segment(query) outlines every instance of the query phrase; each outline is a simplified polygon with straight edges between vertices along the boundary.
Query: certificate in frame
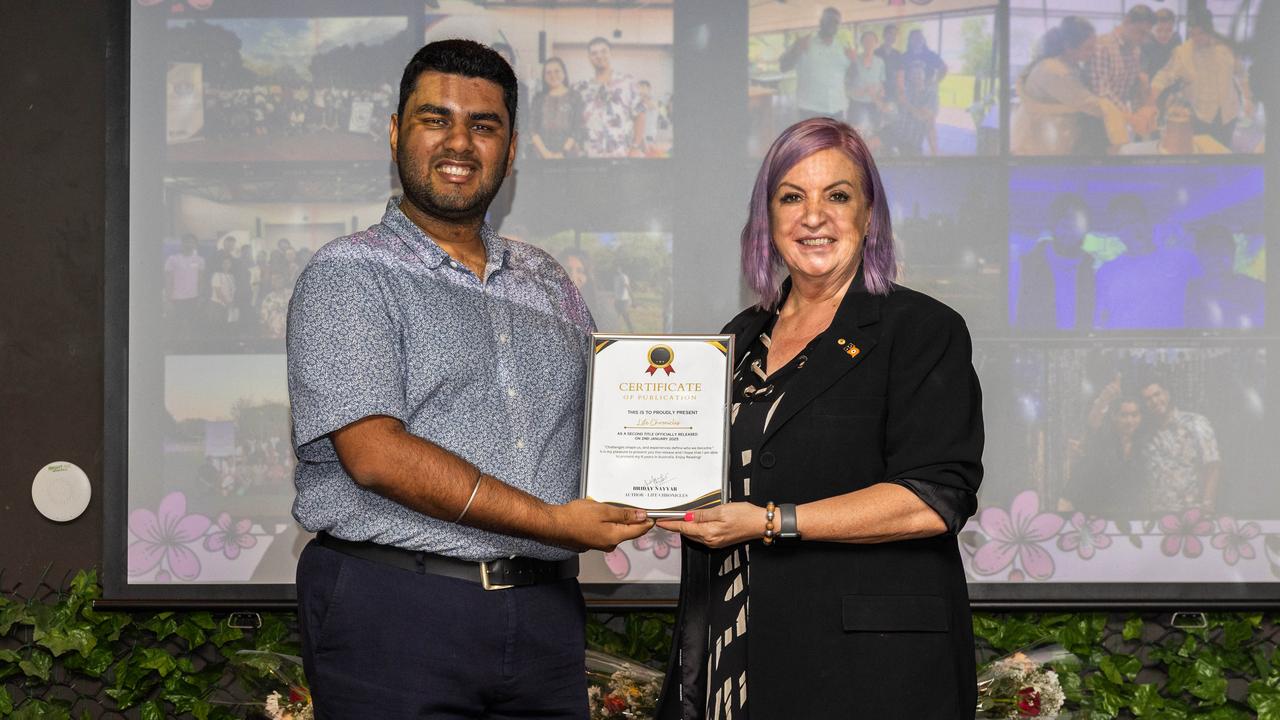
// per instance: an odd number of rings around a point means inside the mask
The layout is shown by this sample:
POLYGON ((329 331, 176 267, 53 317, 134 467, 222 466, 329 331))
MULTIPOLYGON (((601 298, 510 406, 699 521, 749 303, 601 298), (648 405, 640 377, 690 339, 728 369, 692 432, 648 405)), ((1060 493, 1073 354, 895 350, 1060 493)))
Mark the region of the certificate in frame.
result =
POLYGON ((733 343, 732 335, 629 335, 593 333, 585 412, 581 494, 612 505, 645 509, 651 517, 671 517, 725 502, 727 494, 733 343))

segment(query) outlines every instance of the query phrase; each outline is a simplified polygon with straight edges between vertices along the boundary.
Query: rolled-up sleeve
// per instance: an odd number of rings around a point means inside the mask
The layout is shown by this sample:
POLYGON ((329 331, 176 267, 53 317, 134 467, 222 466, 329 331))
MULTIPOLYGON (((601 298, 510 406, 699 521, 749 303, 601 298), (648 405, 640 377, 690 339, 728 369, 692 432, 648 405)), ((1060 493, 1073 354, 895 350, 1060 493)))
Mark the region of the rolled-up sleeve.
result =
POLYGON ((403 351, 395 321, 386 302, 375 262, 351 256, 316 256, 299 277, 290 303, 286 341, 289 391, 295 450, 302 461, 324 462, 338 459, 328 434, 364 417, 383 415, 406 421, 406 395, 403 374, 403 351))
POLYGON ((976 512, 977 504, 976 493, 940 485, 926 481, 903 478, 891 480, 890 482, 904 487, 912 492, 942 519, 947 528, 947 532, 952 535, 958 534, 970 517, 976 512))
POLYGON ((886 481, 906 487, 938 513, 953 534, 959 530, 976 509, 976 494, 984 472, 981 461, 984 439, 980 386, 972 364, 972 343, 962 317, 947 309, 933 313, 915 325, 895 350, 890 387, 886 433, 886 481))

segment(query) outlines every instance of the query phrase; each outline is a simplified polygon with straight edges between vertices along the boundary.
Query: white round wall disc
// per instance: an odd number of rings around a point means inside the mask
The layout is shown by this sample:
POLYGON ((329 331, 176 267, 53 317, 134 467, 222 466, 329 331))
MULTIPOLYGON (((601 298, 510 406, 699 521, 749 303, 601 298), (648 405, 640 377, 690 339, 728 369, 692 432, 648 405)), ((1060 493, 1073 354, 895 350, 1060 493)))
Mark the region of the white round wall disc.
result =
POLYGON ((48 519, 60 522, 70 521, 80 516, 88 506, 91 496, 91 488, 89 480, 83 470, 73 463, 60 461, 46 465, 36 475, 32 485, 32 500, 38 511, 48 519))

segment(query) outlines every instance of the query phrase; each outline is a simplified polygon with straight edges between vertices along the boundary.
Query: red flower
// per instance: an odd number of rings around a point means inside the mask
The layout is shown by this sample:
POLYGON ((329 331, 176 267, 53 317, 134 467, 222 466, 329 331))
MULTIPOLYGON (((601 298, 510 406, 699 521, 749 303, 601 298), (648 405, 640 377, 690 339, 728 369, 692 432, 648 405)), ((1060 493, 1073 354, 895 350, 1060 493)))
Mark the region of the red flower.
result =
POLYGON ((289 691, 289 703, 300 703, 306 700, 305 694, 297 688, 291 687, 289 691))
POLYGON ((1027 717, 1036 717, 1040 715, 1041 709, 1041 697, 1032 687, 1027 687, 1020 690, 1017 694, 1018 704, 1018 708, 1022 716, 1027 717))
POLYGON ((603 703, 605 710, 611 714, 615 714, 623 712, 626 708, 626 701, 622 698, 614 694, 610 694, 604 698, 603 703))

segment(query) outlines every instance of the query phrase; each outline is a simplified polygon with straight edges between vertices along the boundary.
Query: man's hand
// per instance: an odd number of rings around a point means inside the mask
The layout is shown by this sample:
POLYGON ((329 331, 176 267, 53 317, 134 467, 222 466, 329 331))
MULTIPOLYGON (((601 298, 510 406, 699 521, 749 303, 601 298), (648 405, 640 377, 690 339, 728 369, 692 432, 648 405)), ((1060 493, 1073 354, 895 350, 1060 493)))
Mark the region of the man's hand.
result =
POLYGON ((580 552, 591 549, 610 552, 621 542, 639 537, 650 530, 654 524, 643 510, 616 507, 588 499, 576 499, 567 504, 550 506, 552 516, 551 541, 555 544, 580 552))
POLYGON ((684 520, 660 520, 657 524, 664 529, 679 533, 683 536, 712 548, 721 548, 764 536, 767 512, 760 506, 743 502, 735 502, 686 513, 684 520))
POLYGON ((1136 132, 1141 135, 1148 135, 1156 130, 1158 121, 1159 109, 1154 105, 1147 105, 1140 108, 1133 113, 1131 124, 1136 132))

